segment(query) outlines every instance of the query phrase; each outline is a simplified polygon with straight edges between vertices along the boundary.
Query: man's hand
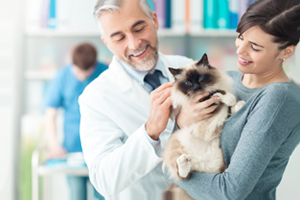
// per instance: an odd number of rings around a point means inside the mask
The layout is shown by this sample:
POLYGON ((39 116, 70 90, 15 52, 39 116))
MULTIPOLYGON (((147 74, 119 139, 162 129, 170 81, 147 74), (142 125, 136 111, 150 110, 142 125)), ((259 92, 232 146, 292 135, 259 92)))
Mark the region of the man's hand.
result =
POLYGON ((173 84, 173 82, 169 82, 162 85, 155 90, 151 92, 150 96, 151 100, 150 111, 150 116, 147 122, 145 127, 148 134, 153 140, 158 140, 159 136, 165 129, 167 125, 171 110, 170 108, 172 104, 171 97, 170 97, 173 84))
POLYGON ((199 100, 209 95, 209 91, 205 93, 200 95, 195 96, 195 97, 189 104, 184 107, 182 107, 181 111, 177 117, 177 123, 178 127, 184 127, 208 118, 212 116, 212 112, 216 109, 218 105, 212 105, 212 104, 221 100, 222 99, 218 99, 218 96, 215 96, 205 101, 201 102, 199 102, 199 100))

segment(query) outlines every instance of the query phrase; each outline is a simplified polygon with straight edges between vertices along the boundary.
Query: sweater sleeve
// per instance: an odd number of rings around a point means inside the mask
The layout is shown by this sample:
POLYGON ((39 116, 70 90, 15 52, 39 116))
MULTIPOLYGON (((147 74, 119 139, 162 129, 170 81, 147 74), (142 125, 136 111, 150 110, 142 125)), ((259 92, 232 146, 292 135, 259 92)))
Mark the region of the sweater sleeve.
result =
POLYGON ((274 155, 291 132, 292 128, 298 125, 293 123, 299 123, 294 120, 288 120, 294 117, 289 115, 291 110, 289 106, 289 100, 286 87, 279 89, 273 86, 273 88, 263 91, 248 105, 246 104, 247 109, 240 110, 247 113, 247 122, 242 130, 241 136, 238 142, 235 150, 230 160, 230 164, 223 174, 196 173, 191 176, 190 180, 186 181, 174 182, 187 191, 190 195, 196 199, 225 199, 236 200, 245 199, 251 192, 260 178, 268 167, 273 167, 271 161, 274 155))

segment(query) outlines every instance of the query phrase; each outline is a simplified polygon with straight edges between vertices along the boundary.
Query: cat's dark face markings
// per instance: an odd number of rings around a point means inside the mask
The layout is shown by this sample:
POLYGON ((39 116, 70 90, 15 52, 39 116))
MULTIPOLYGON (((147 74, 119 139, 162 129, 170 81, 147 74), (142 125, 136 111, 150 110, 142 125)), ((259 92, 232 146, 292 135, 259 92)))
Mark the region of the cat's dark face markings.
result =
POLYGON ((206 54, 204 54, 200 60, 194 64, 194 67, 190 68, 186 68, 174 69, 170 68, 171 73, 174 75, 175 79, 175 84, 177 84, 177 86, 178 90, 182 92, 186 95, 188 96, 192 96, 196 94, 197 93, 206 91, 206 87, 213 85, 217 82, 217 78, 214 72, 215 72, 215 68, 209 65, 208 59, 206 54))
POLYGON ((204 53, 202 57, 196 64, 196 66, 200 66, 203 65, 209 67, 207 68, 212 68, 209 64, 208 58, 206 52, 205 55, 204 53))
POLYGON ((178 79, 178 89, 188 96, 194 95, 196 93, 200 91, 205 91, 206 87, 210 85, 214 82, 214 77, 209 73, 204 73, 200 71, 202 70, 193 69, 189 69, 191 70, 186 71, 184 78, 178 79))

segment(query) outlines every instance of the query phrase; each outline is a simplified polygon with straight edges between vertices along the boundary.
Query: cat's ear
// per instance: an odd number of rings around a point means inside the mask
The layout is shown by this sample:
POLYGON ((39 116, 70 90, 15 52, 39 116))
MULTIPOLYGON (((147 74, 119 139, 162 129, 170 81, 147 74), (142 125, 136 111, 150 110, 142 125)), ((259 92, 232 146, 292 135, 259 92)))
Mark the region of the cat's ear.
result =
POLYGON ((182 71, 182 69, 178 69, 172 68, 169 67, 170 72, 174 75, 172 76, 175 76, 181 73, 182 71))
POLYGON ((204 53, 204 55, 202 57, 196 64, 198 66, 202 65, 209 66, 209 63, 208 58, 206 53, 204 53))

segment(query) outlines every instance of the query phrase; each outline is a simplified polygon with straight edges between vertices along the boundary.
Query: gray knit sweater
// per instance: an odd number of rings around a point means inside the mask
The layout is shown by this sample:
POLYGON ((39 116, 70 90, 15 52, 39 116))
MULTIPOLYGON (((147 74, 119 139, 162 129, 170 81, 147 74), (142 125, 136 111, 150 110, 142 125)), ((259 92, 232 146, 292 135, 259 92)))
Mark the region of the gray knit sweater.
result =
POLYGON ((295 83, 273 83, 264 87, 253 89, 246 88, 241 82, 242 72, 227 72, 234 79, 233 92, 238 100, 243 100, 247 103, 240 110, 229 118, 224 126, 221 138, 221 142, 227 168, 223 174, 194 173, 189 181, 175 182, 196 199, 235 200, 272 200, 276 199, 276 188, 281 180, 290 156, 300 140, 300 90, 295 83))

